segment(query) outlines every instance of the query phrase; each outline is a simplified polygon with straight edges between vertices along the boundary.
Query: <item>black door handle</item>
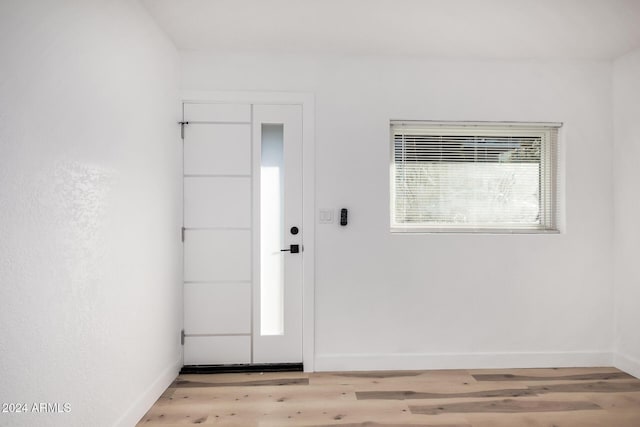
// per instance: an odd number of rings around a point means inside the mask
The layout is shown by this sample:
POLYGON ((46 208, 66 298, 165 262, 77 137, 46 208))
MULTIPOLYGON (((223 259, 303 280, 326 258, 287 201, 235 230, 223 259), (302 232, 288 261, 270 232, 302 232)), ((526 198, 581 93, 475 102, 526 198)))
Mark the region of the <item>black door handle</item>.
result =
POLYGON ((298 253, 300 252, 300 246, 297 244, 291 244, 289 249, 281 249, 281 252, 285 252, 298 253))

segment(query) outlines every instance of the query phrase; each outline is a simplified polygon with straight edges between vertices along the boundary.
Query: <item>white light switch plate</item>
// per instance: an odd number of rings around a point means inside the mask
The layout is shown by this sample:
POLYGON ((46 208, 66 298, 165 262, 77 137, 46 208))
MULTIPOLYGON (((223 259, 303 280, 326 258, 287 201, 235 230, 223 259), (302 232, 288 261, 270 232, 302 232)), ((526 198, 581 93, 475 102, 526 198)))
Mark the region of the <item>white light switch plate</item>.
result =
POLYGON ((330 209, 323 208, 319 209, 319 223, 322 224, 329 224, 333 223, 334 219, 334 213, 333 209, 330 209))

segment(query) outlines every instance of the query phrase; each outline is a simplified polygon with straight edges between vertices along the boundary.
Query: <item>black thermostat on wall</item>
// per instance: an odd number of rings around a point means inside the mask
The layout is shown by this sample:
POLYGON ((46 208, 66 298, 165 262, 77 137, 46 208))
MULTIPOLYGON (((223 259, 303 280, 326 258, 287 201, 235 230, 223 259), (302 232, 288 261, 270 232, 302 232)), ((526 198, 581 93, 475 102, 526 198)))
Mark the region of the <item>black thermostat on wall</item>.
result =
POLYGON ((342 208, 340 212, 340 225, 342 226, 346 226, 348 222, 348 211, 346 208, 342 208))

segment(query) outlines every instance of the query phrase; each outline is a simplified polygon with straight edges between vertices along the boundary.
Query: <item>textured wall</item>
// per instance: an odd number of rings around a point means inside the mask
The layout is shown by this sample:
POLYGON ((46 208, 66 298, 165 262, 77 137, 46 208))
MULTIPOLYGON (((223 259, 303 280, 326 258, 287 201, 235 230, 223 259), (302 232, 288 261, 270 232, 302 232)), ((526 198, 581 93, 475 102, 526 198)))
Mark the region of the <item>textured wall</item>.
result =
POLYGON ((318 369, 339 369, 610 364, 613 313, 612 274, 611 66, 608 62, 460 61, 394 57, 234 54, 190 51, 182 53, 183 67, 182 87, 187 90, 262 90, 307 91, 316 93, 316 202, 318 208, 350 208, 350 226, 317 224, 316 255, 316 348, 318 369), (464 234, 392 235, 389 231, 389 119, 557 121, 565 122, 561 137, 564 154, 564 233, 557 235, 468 235, 464 234))
POLYGON ((0 414, 0 426, 111 426, 124 415, 123 424, 131 424, 147 400, 175 373, 181 353, 178 336, 182 321, 180 285, 181 273, 179 230, 181 222, 180 153, 177 86, 178 66, 176 51, 137 2, 124 0, 42 1, 0 1, 0 326, 0 402, 70 403, 69 414, 0 414))
POLYGON ((614 170, 615 184, 615 270, 616 314, 616 365, 640 377, 640 336, 638 330, 640 323, 640 312, 637 305, 640 300, 640 267, 638 263, 638 254, 640 254, 640 201, 638 187, 640 180, 640 172, 637 167, 640 151, 640 48, 618 59, 614 65, 614 108, 615 142, 614 170))

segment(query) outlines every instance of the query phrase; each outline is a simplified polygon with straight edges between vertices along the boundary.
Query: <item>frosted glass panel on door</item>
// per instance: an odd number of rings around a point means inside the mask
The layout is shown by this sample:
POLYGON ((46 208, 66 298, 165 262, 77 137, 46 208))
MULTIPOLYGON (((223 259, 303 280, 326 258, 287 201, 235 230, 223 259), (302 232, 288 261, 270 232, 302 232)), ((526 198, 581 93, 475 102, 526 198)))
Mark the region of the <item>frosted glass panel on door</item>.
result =
POLYGON ((284 258, 281 251, 284 245, 284 177, 283 134, 283 124, 262 124, 260 187, 260 238, 261 243, 260 299, 260 335, 282 335, 284 331, 284 258))

